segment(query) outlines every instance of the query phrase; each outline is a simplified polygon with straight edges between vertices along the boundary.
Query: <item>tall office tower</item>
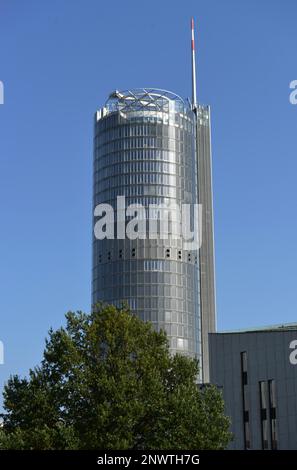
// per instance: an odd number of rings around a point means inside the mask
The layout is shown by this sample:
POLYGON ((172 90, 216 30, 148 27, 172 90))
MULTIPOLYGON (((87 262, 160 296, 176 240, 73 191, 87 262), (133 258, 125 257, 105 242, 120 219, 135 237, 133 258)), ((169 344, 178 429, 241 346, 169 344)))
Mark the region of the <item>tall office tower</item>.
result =
POLYGON ((94 214, 93 269, 92 302, 102 301, 119 305, 125 300, 141 319, 152 322, 157 330, 164 329, 167 333, 172 354, 177 352, 198 358, 201 367, 200 380, 208 381, 208 331, 215 331, 215 315, 212 218, 210 129, 209 108, 185 101, 177 95, 163 90, 145 88, 112 92, 104 106, 95 115, 94 144, 94 190, 93 194, 94 214), (201 249, 189 240, 189 231, 199 232, 203 235, 201 249), (202 204, 202 223, 199 228, 194 224, 196 203, 202 204), (187 214, 191 214, 189 225, 185 222, 187 214), (184 233, 185 225, 189 230, 184 233), (98 225, 101 231, 98 236, 98 225))

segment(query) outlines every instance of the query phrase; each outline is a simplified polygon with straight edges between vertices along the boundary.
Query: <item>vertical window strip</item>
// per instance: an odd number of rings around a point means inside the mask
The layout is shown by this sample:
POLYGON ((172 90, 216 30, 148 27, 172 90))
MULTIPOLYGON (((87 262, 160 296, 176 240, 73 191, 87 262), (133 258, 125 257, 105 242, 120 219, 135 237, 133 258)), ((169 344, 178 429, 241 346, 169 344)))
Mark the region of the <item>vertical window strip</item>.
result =
POLYGON ((247 352, 241 352, 241 372, 242 394, 243 416, 244 445, 245 449, 251 449, 251 435, 250 428, 249 411, 248 388, 248 381, 247 358, 247 352))
POLYGON ((267 382, 263 381, 259 382, 260 404, 260 413, 261 429, 262 449, 266 451, 269 447, 268 428, 268 410, 267 389, 267 382))
POLYGON ((277 427, 276 406, 276 391, 275 380, 269 380, 268 383, 269 398, 270 420, 271 446, 272 450, 277 450, 277 427))

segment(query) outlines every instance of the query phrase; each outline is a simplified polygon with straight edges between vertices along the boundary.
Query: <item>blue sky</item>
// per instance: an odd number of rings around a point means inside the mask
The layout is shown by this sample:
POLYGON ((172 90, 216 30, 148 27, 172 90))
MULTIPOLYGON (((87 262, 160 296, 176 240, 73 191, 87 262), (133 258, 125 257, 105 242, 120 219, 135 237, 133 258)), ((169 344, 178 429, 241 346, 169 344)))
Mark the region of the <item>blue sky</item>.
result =
POLYGON ((112 90, 146 86, 169 89, 185 97, 190 96, 190 16, 194 16, 197 24, 197 69, 199 102, 212 106, 213 161, 218 325, 221 330, 296 321, 297 300, 296 277, 297 255, 296 182, 297 164, 296 146, 297 108, 289 103, 289 83, 297 77, 296 61, 297 41, 296 17, 297 3, 293 0, 259 0, 151 1, 147 3, 134 1, 62 0, 41 1, 0 0, 0 78, 5 88, 5 104, 0 106, 0 210, 1 224, 0 265, 0 337, 5 347, 5 364, 0 366, 0 385, 12 373, 23 373, 40 361, 46 335, 50 326, 57 327, 64 323, 64 314, 69 309, 90 309, 92 152, 93 114, 112 90))

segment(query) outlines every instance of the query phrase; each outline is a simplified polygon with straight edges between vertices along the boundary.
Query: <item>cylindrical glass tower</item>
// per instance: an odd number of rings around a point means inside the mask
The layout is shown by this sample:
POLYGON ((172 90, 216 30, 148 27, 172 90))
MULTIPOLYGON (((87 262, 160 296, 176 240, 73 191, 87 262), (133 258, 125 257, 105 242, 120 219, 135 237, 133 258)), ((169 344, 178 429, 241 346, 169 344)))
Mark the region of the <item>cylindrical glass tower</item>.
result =
POLYGON ((125 196, 126 206, 137 204, 145 207, 146 229, 151 219, 158 218, 151 205, 197 204, 197 171, 195 141, 195 116, 189 105, 176 95, 167 91, 154 89, 138 89, 112 93, 103 108, 95 114, 94 149, 94 184, 93 201, 95 214, 94 225, 99 220, 95 208, 101 204, 108 204, 115 209, 115 217, 110 222, 114 227, 114 238, 93 239, 93 275, 92 302, 104 301, 118 305, 125 301, 142 320, 152 322, 157 330, 164 329, 169 337, 171 351, 201 358, 201 326, 199 296, 199 250, 187 249, 184 239, 173 236, 180 223, 175 224, 174 210, 169 217, 169 233, 167 238, 143 236, 133 239, 127 237, 119 239, 117 235, 119 231, 116 218, 117 196, 125 196))

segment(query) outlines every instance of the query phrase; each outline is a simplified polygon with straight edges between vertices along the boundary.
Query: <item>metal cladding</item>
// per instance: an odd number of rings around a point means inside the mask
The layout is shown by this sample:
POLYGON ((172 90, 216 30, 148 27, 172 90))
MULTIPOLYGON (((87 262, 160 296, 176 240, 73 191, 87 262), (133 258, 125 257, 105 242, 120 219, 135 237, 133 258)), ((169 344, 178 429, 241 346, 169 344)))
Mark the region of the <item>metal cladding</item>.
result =
POLYGON ((198 105, 196 112, 196 152, 198 179, 198 201, 202 209, 202 243, 199 252, 200 292, 201 316, 202 346, 202 358, 203 382, 209 382, 209 333, 216 332, 216 313, 215 290, 214 246, 213 221, 212 176, 211 153, 211 133, 210 110, 209 106, 203 107, 198 105))

